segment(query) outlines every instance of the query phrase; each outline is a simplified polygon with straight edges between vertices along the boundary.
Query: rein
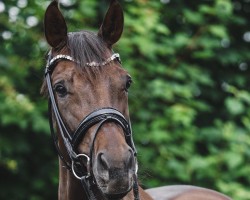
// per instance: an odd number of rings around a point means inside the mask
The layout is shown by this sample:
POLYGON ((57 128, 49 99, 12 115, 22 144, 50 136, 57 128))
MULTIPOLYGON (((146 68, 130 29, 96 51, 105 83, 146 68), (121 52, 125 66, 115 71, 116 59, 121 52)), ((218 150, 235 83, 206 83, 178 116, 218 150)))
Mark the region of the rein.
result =
MULTIPOLYGON (((92 155, 95 139, 97 135, 99 130, 104 123, 112 121, 122 127, 127 144, 132 148, 134 154, 135 160, 137 154, 135 146, 132 137, 132 133, 130 121, 125 118, 119 111, 113 108, 103 108, 93 111, 82 120, 77 128, 73 134, 68 131, 67 127, 60 114, 55 98, 51 81, 51 75, 58 62, 62 60, 65 60, 73 62, 78 62, 70 56, 61 54, 56 56, 53 59, 50 52, 49 57, 47 63, 45 71, 45 77, 48 89, 49 97, 48 107, 50 128, 52 137, 58 154, 60 158, 63 162, 65 166, 75 177, 81 181, 83 187, 88 199, 91 200, 97 199, 96 198, 93 192, 93 187, 97 186, 95 180, 91 167, 92 162, 91 161, 92 155), (89 156, 85 154, 77 154, 77 148, 79 143, 85 136, 88 129, 95 125, 97 125, 94 135, 94 139, 90 149, 89 156), (53 115, 55 119, 58 127, 61 134, 62 139, 67 151, 70 161, 65 158, 59 147, 57 134, 55 132, 53 124, 53 115), (82 163, 83 159, 86 162, 84 167, 82 163)), ((115 60, 121 63, 119 54, 115 53, 109 58, 105 61, 101 63, 92 62, 90 63, 86 63, 86 66, 93 67, 104 66, 115 60)), ((134 197, 135 200, 139 200, 139 196, 137 176, 137 169, 134 174, 134 183, 133 187, 134 197)))

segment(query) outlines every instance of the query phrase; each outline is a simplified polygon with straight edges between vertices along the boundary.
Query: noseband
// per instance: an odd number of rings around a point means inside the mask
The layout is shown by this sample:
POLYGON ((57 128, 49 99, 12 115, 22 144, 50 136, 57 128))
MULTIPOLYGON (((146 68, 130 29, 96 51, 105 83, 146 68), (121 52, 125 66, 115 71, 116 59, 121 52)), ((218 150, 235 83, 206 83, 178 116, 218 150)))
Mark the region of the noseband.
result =
MULTIPOLYGON (((101 108, 92 112, 83 119, 73 134, 68 131, 67 127, 62 118, 59 111, 55 98, 51 81, 51 75, 58 62, 62 60, 65 60, 73 62, 78 62, 70 56, 66 55, 57 55, 53 59, 50 52, 48 58, 48 59, 45 71, 45 77, 48 89, 49 97, 49 117, 51 134, 58 154, 60 158, 64 163, 66 168, 73 173, 76 178, 81 180, 83 187, 88 198, 90 200, 96 199, 93 193, 92 189, 95 184, 94 176, 91 168, 92 163, 91 161, 92 155, 95 139, 102 125, 107 122, 113 122, 117 124, 122 127, 126 142, 131 148, 133 150, 135 159, 137 154, 135 146, 132 138, 132 134, 130 121, 125 118, 119 111, 113 108, 101 108), (88 130, 96 124, 95 136, 90 149, 89 156, 85 154, 78 154, 77 148, 80 142, 85 136, 88 130), (68 154, 70 160, 66 159, 61 151, 59 147, 57 134, 55 132, 52 119, 54 115, 55 119, 68 154), (82 165, 82 160, 85 160, 85 166, 82 165)), ((92 62, 90 63, 86 63, 86 66, 91 67, 105 66, 111 62, 116 60, 121 63, 119 54, 115 53, 109 58, 105 61, 101 63, 92 62)), ((138 184, 137 182, 136 171, 135 169, 134 180, 134 184, 133 188, 134 192, 134 199, 139 200, 138 184)))

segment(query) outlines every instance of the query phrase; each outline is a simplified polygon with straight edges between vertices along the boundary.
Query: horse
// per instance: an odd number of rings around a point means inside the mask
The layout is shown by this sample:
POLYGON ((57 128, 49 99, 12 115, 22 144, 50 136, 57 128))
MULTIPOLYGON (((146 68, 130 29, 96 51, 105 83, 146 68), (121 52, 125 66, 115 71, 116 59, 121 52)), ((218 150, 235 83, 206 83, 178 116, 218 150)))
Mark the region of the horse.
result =
POLYGON ((224 200, 229 199, 221 194, 204 189, 201 190, 193 187, 176 186, 151 189, 147 191, 142 189, 138 184, 137 173, 138 168, 137 159, 137 152, 133 140, 128 105, 128 91, 133 79, 122 66, 119 54, 113 52, 112 47, 122 36, 124 20, 123 11, 117 0, 111 0, 108 10, 100 27, 98 33, 83 30, 83 31, 68 33, 66 22, 59 8, 58 1, 53 0, 47 8, 44 18, 44 29, 46 41, 51 47, 47 55, 47 64, 45 70, 45 80, 40 91, 48 97, 49 122, 51 133, 59 158, 59 175, 58 200, 149 200, 158 199, 186 200, 205 199, 224 200), (200 198, 195 198, 198 194, 200 198))

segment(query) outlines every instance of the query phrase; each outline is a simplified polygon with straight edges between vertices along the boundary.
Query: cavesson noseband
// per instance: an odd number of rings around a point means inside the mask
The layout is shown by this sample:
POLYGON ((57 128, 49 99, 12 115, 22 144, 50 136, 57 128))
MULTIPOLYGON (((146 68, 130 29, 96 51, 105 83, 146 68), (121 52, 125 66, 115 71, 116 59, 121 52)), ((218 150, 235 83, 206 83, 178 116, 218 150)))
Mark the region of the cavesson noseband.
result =
MULTIPOLYGON (((93 173, 91 169, 91 161, 94 143, 99 130, 104 123, 112 121, 116 123, 122 127, 124 133, 125 139, 127 143, 133 150, 135 159, 137 154, 135 146, 132 137, 132 133, 131 128, 130 121, 125 118, 119 111, 113 108, 101 108, 92 112, 83 119, 73 134, 68 131, 67 127, 60 114, 55 98, 51 81, 51 75, 58 62, 62 60, 65 60, 78 63, 75 59, 68 55, 64 55, 60 54, 52 58, 51 51, 48 55, 48 59, 45 71, 45 77, 48 89, 49 97, 49 117, 51 134, 53 138, 56 149, 60 158, 64 163, 66 168, 73 173, 76 178, 81 180, 84 189, 89 199, 95 199, 95 196, 92 191, 93 184, 95 184, 93 173), (95 125, 97 125, 93 141, 90 150, 90 156, 83 154, 78 154, 77 148, 79 143, 85 136, 88 129, 95 125), (65 158, 59 147, 57 134, 55 132, 53 124, 53 116, 54 116, 69 157, 70 161, 65 158), (85 160, 85 166, 82 165, 82 160, 85 160), (86 169, 85 171, 82 169, 86 169)), ((109 58, 105 61, 100 63, 93 62, 84 64, 88 67, 95 67, 104 66, 115 60, 121 63, 119 54, 115 53, 109 58)), ((139 200, 139 196, 137 178, 136 171, 135 169, 134 180, 134 188, 133 186, 135 200, 139 200)))

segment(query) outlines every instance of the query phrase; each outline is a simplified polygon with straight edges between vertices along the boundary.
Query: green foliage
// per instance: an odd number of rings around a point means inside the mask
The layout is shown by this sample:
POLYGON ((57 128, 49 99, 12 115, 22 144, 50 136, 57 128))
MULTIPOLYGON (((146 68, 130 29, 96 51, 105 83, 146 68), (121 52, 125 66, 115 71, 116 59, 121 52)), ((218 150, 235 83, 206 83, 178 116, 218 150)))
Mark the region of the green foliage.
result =
MULTIPOLYGON (((138 158, 140 165, 139 171, 142 182, 145 187, 176 184, 192 184, 218 190, 238 200, 249 200, 250 172, 250 109, 249 74, 250 56, 248 49, 250 40, 249 1, 216 0, 210 1, 186 1, 182 0, 168 1, 136 0, 138 1, 121 1, 125 14, 125 27, 123 37, 114 49, 122 55, 123 64, 133 77, 134 83, 130 91, 130 110, 135 141, 139 153, 138 158)), ((50 1, 37 1, 13 0, 11 1, 0 1, 0 103, 0 164, 1 186, 0 199, 20 200, 25 199, 37 200, 44 199, 55 199, 57 194, 57 159, 50 141, 46 111, 47 107, 46 102, 38 92, 43 79, 44 61, 43 57, 48 48, 43 36, 43 17, 45 9, 50 1)), ((68 23, 70 31, 85 29, 97 30, 108 4, 104 1, 90 0, 79 1, 71 0, 61 6, 68 23)))

